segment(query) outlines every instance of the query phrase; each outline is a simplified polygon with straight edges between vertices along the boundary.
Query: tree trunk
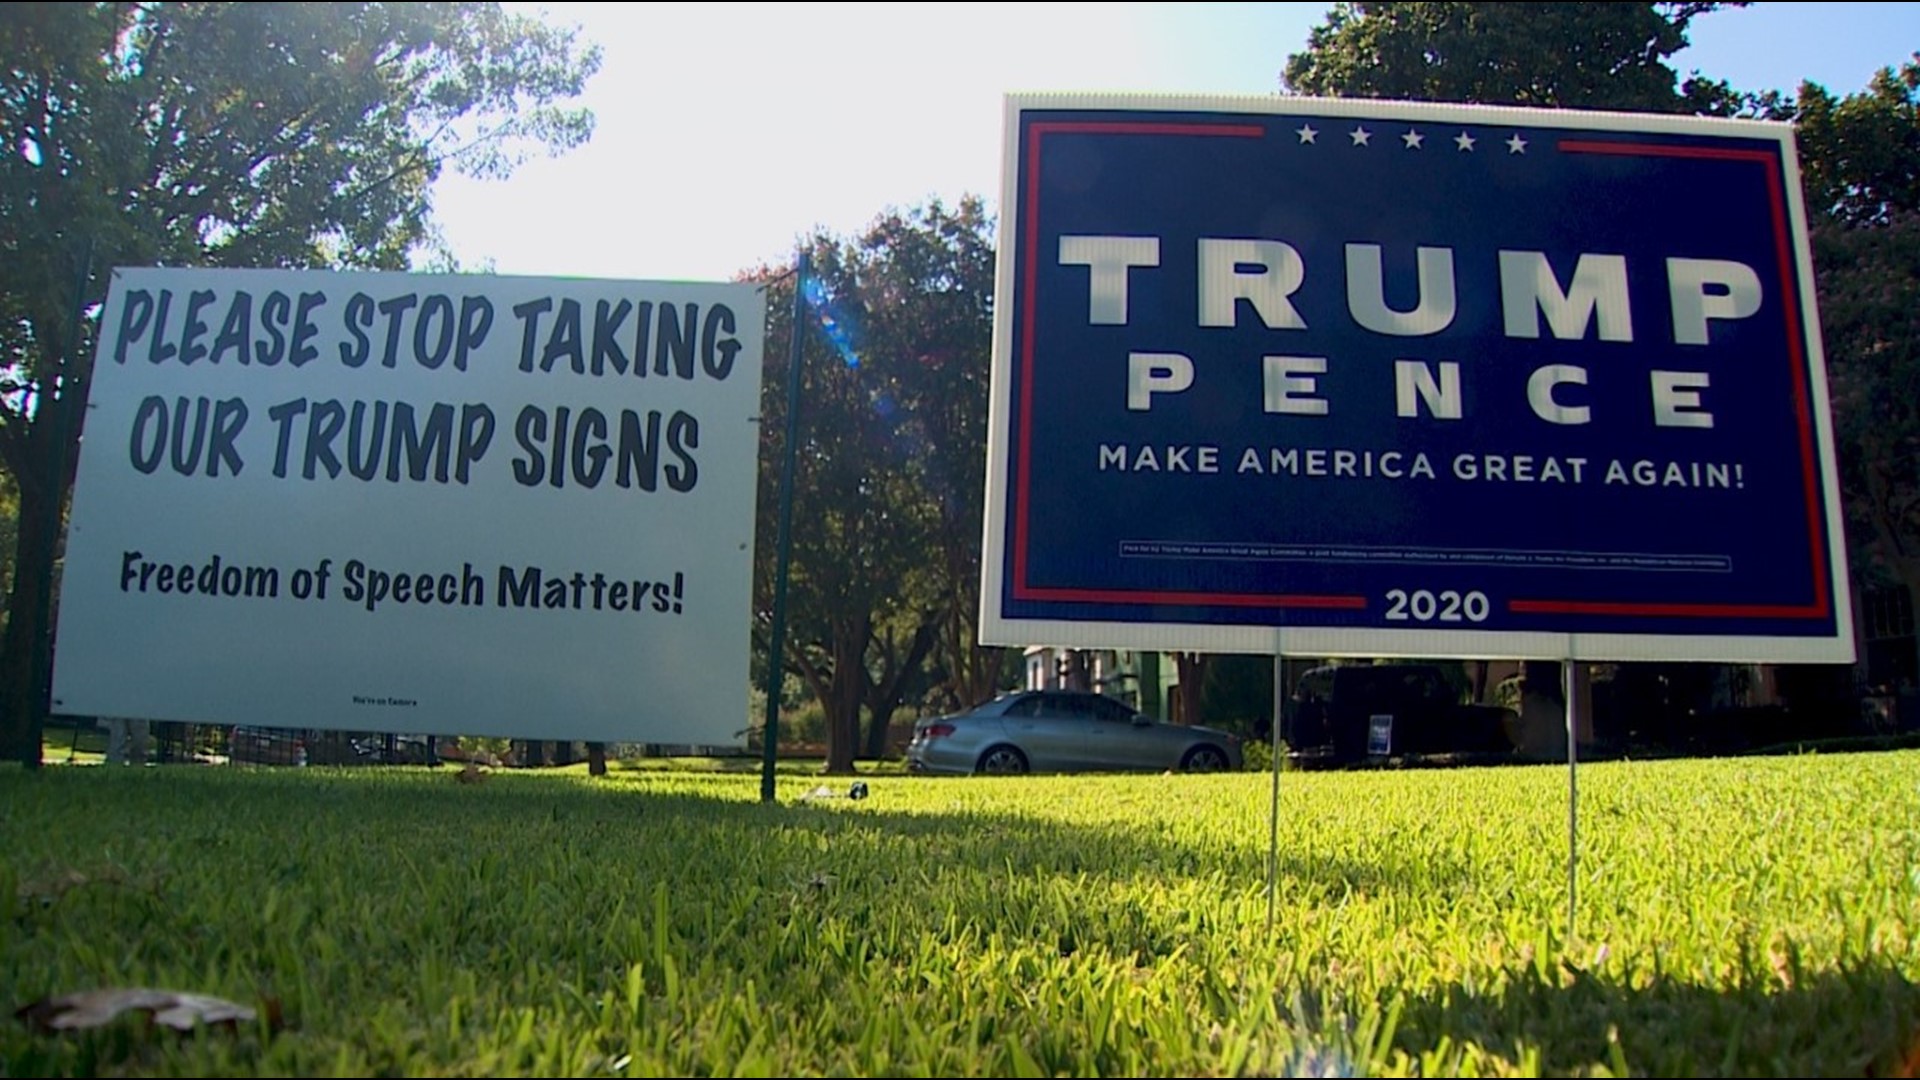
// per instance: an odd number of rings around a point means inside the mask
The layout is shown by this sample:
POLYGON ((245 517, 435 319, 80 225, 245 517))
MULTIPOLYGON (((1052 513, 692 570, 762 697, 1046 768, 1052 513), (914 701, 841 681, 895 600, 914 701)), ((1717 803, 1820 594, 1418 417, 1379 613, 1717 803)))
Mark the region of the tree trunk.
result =
POLYGON ((605 743, 596 741, 586 743, 589 771, 589 775, 595 777, 604 776, 607 771, 605 743))
POLYGON ((1091 691, 1091 668, 1086 651, 1075 649, 1066 651, 1062 657, 1063 669, 1062 689, 1073 691, 1091 691))
POLYGON ((885 758, 887 749, 887 738, 893 706, 889 705, 878 710, 869 705, 869 720, 863 756, 869 760, 881 760, 885 758))
POLYGON ((1005 665, 1006 649, 963 642, 960 647, 959 673, 953 690, 957 706, 966 708, 987 700, 1006 687, 1001 685, 1001 673, 1005 665))
POLYGON ((39 651, 43 612, 50 611, 47 602, 52 580, 58 538, 56 530, 49 528, 50 511, 45 484, 16 476, 19 483, 19 517, 11 593, 8 599, 8 621, 0 653, 0 692, 4 696, 4 720, 0 722, 0 759, 19 761, 32 768, 40 765, 42 706, 35 691, 48 659, 39 651))
POLYGON ((42 727, 48 702, 38 691, 51 680, 51 631, 54 568, 59 556, 65 500, 77 470, 77 447, 88 382, 84 330, 76 338, 53 327, 67 324, 80 331, 79 296, 72 298, 71 323, 57 323, 43 310, 28 319, 47 351, 48 367, 33 382, 30 395, 35 404, 31 417, 9 411, 4 431, 0 431, 0 462, 12 474, 19 496, 13 575, 8 598, 8 622, 0 647, 0 760, 18 760, 32 769, 40 765, 42 727))
POLYGON ((1205 680, 1211 657, 1206 654, 1179 652, 1175 654, 1177 669, 1177 684, 1176 689, 1178 704, 1175 720, 1179 724, 1190 725, 1199 724, 1205 680))
POLYGON ((826 702, 828 738, 826 772, 830 774, 843 775, 854 773, 859 739, 859 723, 860 701, 859 694, 846 692, 851 688, 839 679, 835 679, 833 696, 826 702))
POLYGON ((864 659, 871 628, 870 616, 864 613, 845 620, 835 620, 832 647, 832 666, 821 701, 826 713, 828 741, 826 771, 830 774, 852 774, 860 738, 859 713, 867 682, 864 659))
POLYGON ((871 760, 885 758, 887 731, 891 716, 901 703, 908 678, 919 671, 937 640, 938 615, 931 615, 918 625, 904 655, 899 654, 898 644, 890 630, 880 645, 883 653, 880 659, 881 677, 866 686, 865 702, 870 718, 863 756, 871 760))
POLYGON ((1004 688, 1000 681, 1006 649, 978 645, 974 624, 966 609, 978 601, 965 591, 951 598, 942 628, 941 650, 949 662, 946 691, 955 709, 966 709, 987 700, 1004 688))

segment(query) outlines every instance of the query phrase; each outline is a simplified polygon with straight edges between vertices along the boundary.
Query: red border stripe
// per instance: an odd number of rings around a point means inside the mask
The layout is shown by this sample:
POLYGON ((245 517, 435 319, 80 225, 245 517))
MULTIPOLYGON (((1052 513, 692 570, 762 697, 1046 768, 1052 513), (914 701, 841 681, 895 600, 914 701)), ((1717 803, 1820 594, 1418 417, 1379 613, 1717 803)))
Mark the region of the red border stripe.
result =
POLYGON ((1676 617, 1683 618, 1808 618, 1806 606, 1798 605, 1709 604, 1659 604, 1589 601, 1529 600, 1510 600, 1507 608, 1515 614, 1567 614, 1676 617))
POLYGON ((1750 604, 1623 603, 1548 599, 1509 600, 1508 611, 1520 614, 1573 614, 1694 618, 1738 618, 1825 619, 1831 611, 1825 539, 1820 523, 1820 506, 1811 407, 1808 395, 1809 373, 1799 307, 1800 296, 1788 227, 1780 156, 1772 151, 1589 140, 1563 140, 1557 145, 1563 152, 1715 160, 1755 163, 1764 166, 1773 220, 1777 267, 1784 300, 1783 306, 1799 440, 1814 599, 1806 605, 1750 604))
MULTIPOLYGON (((1040 121, 1027 125, 1022 215, 1024 219, 1021 302, 1019 466, 1016 479, 1012 592, 1014 599, 1031 601, 1364 610, 1368 599, 1358 595, 1250 594, 1036 587, 1027 583, 1034 350, 1035 291, 1038 263, 1040 172, 1044 136, 1052 134, 1154 135, 1261 138, 1266 134, 1261 125, 1109 121, 1040 121)), ((1564 152, 1624 156, 1663 157, 1747 162, 1765 165, 1779 277, 1784 293, 1797 302, 1783 304, 1803 472, 1803 485, 1815 600, 1808 605, 1644 603, 1517 598, 1506 605, 1513 613, 1694 618, 1827 618, 1831 609, 1809 394, 1809 369, 1798 302, 1802 301, 1787 220, 1780 156, 1774 151, 1571 139, 1556 144, 1564 152)))

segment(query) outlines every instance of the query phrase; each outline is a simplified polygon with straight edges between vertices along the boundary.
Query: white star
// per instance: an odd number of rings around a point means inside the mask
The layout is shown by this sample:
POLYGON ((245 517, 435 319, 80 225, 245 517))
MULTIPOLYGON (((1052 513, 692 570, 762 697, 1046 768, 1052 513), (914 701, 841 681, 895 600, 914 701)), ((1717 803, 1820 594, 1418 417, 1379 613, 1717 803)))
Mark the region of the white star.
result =
POLYGON ((1421 149, 1425 136, 1416 130, 1411 129, 1401 136, 1406 149, 1414 150, 1421 149))
POLYGON ((1301 144, 1314 144, 1318 133, 1316 129, 1312 128, 1310 124, 1304 124, 1301 128, 1297 129, 1296 133, 1301 144))
POLYGON ((1524 154, 1528 143, 1516 132, 1506 143, 1509 149, 1510 154, 1524 154))
POLYGON ((1459 150, 1463 152, 1472 152, 1476 141, 1470 134, 1463 131, 1453 139, 1459 150))
POLYGON ((1362 126, 1358 126, 1350 134, 1352 145, 1359 146, 1368 146, 1371 133, 1362 126))

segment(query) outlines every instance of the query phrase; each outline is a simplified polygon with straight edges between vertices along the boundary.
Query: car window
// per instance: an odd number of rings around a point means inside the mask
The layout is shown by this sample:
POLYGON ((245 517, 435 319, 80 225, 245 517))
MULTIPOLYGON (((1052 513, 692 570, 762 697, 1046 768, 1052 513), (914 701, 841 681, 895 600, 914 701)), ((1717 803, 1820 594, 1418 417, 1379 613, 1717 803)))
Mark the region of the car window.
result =
POLYGON ((1008 703, 1002 715, 1009 717, 1033 717, 1039 715, 1042 709, 1042 695, 1035 695, 1026 696, 1008 703))
POLYGON ((1043 709, 1044 714, 1058 718, 1074 720, 1087 720, 1092 718, 1092 701, 1088 696, 1073 694, 1046 694, 1043 709))
POLYGON ((1096 719, 1106 722, 1130 724, 1135 712, 1124 703, 1111 698, 1101 697, 1094 701, 1094 714, 1096 719))

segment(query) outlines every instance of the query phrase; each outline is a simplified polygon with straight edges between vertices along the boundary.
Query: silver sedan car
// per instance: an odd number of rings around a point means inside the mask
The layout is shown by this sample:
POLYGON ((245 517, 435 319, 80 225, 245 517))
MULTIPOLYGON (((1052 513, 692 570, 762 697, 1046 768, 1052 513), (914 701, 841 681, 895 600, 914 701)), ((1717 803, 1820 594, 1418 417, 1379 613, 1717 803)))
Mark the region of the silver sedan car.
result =
POLYGON ((1008 692, 961 714, 917 720, 907 756, 910 769, 917 772, 1018 774, 1033 771, 1183 770, 1206 771, 1242 768, 1243 761, 1240 737, 1210 728, 1164 723, 1138 713, 1122 701, 1094 693, 1056 690, 1008 692))

